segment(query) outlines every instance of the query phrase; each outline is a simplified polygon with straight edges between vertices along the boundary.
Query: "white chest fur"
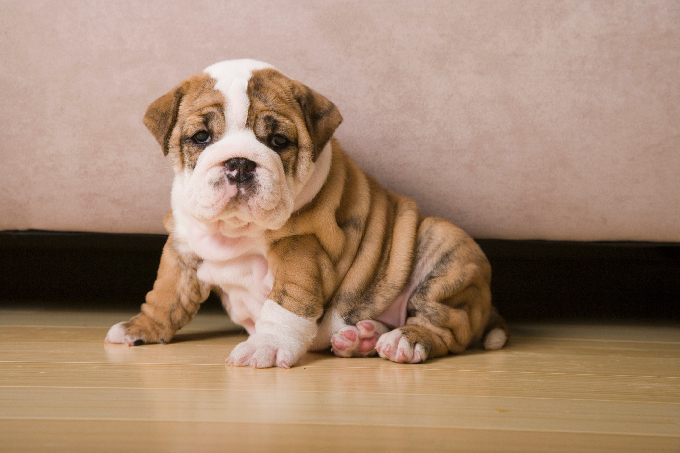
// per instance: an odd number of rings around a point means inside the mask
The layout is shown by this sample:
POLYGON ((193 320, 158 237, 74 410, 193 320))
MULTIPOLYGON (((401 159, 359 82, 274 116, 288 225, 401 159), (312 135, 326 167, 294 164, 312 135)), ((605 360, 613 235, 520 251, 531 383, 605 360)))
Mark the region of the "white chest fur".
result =
POLYGON ((272 289, 273 279, 266 256, 268 248, 263 233, 248 236, 230 237, 223 235, 220 231, 220 221, 206 224, 183 214, 181 209, 175 209, 173 213, 175 218, 175 236, 180 250, 194 253, 203 259, 197 271, 197 278, 219 289, 222 294, 223 305, 234 322, 245 327, 249 334, 254 333, 255 323, 259 318, 262 307, 272 289))
POLYGON ((253 334, 255 330, 255 322, 259 319, 262 307, 272 289, 273 277, 269 269, 265 255, 257 253, 243 255, 224 261, 204 261, 199 267, 197 276, 201 280, 221 289, 223 305, 234 322, 245 327, 249 334, 253 334))

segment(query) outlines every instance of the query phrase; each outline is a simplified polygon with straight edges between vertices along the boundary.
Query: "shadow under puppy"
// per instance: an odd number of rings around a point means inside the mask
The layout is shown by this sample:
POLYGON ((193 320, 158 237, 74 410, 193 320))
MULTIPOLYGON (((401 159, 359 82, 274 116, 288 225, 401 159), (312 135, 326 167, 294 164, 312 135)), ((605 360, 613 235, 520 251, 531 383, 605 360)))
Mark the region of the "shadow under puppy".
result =
POLYGON ((463 350, 479 339, 486 349, 500 349, 507 340, 508 328, 491 303, 489 262, 477 244, 464 232, 446 220, 421 215, 414 201, 385 189, 356 166, 331 136, 343 119, 335 105, 320 94, 266 64, 250 60, 220 62, 191 77, 149 106, 144 122, 171 161, 175 174, 172 190, 172 208, 163 221, 170 234, 162 255, 157 279, 139 314, 110 328, 105 341, 132 345, 169 342, 177 330, 190 322, 211 290, 217 292, 233 321, 245 327, 250 338, 235 347, 226 361, 233 366, 290 367, 307 351, 331 348, 336 355, 348 358, 378 354, 395 362, 414 363, 463 350))

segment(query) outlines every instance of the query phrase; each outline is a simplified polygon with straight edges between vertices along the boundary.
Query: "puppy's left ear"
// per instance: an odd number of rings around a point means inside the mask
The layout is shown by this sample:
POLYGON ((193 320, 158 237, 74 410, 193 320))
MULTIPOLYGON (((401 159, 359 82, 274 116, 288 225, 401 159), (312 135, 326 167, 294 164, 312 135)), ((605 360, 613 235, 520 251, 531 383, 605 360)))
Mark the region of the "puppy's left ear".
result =
POLYGON ((306 126, 312 140, 314 149, 313 156, 314 162, 330 139, 337 128, 341 123, 343 119, 337 107, 329 100, 324 96, 299 82, 295 81, 295 97, 299 104, 305 117, 306 126))
POLYGON ((180 86, 159 98, 151 104, 148 108, 144 118, 144 123, 156 139, 163 149, 163 153, 167 156, 169 149, 169 140, 177 120, 178 111, 182 99, 184 95, 183 85, 180 86))

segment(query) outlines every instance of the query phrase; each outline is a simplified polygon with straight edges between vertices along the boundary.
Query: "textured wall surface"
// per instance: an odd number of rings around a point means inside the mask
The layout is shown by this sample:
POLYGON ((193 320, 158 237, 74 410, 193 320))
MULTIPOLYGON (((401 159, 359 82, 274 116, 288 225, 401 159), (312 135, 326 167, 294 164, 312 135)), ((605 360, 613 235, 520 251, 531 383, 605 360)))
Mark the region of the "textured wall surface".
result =
POLYGON ((0 143, 0 228, 153 233, 162 232, 161 217, 168 208, 172 170, 141 121, 147 105, 192 74, 219 60, 247 57, 264 60, 326 95, 337 104, 345 119, 336 135, 356 161, 388 187, 416 199, 425 213, 447 217, 478 238, 531 239, 680 241, 680 3, 676 0, 644 1, 322 1, 305 0, 77 1, 0 0, 0 70, 2 139, 0 143))

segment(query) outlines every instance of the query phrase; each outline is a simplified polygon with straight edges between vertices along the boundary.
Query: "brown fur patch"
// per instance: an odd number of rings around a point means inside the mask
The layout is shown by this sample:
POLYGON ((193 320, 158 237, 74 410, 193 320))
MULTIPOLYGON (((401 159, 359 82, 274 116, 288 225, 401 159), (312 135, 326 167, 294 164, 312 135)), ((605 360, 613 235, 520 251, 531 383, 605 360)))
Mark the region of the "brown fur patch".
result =
POLYGON ((280 134, 290 140, 292 146, 281 151, 280 155, 287 173, 294 176, 297 171, 298 160, 302 155, 308 154, 314 162, 341 122, 342 118, 336 106, 323 96, 300 83, 285 76, 275 69, 255 70, 248 84, 247 93, 250 100, 250 104, 246 126, 253 130, 258 140, 269 146, 273 135, 280 134))
MULTIPOLYGON (((281 302, 284 307, 297 313, 296 307, 313 303, 322 308, 332 303, 341 307, 341 316, 346 317, 349 323, 374 318, 387 308, 406 284, 410 273, 418 223, 420 216, 413 200, 387 192, 357 167, 334 142, 333 160, 329 178, 315 200, 293 216, 282 230, 269 232, 268 238, 273 245, 268 256, 271 265, 291 268, 289 277, 299 285, 303 280, 307 286, 306 294, 314 293, 316 288, 323 288, 323 292, 317 295, 315 301, 296 299, 289 294, 278 293, 276 283, 271 298, 281 302), (282 242, 292 244, 283 249, 278 244, 282 242), (310 279, 300 276, 317 276, 310 279)), ((280 275, 279 267, 275 267, 275 283, 280 275)))
POLYGON ((143 122, 161 145, 165 155, 169 155, 175 169, 180 170, 186 168, 193 169, 200 154, 205 146, 195 143, 192 139, 193 135, 200 131, 204 130, 210 133, 212 137, 210 144, 220 139, 224 134, 226 124, 224 115, 225 99, 221 92, 214 88, 216 81, 205 73, 201 73, 187 79, 177 87, 151 104, 148 109, 143 122))

